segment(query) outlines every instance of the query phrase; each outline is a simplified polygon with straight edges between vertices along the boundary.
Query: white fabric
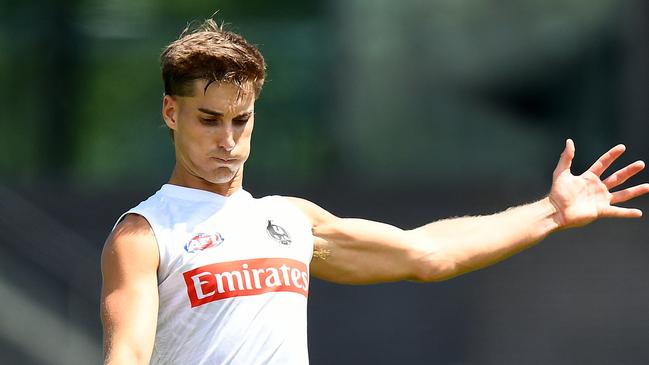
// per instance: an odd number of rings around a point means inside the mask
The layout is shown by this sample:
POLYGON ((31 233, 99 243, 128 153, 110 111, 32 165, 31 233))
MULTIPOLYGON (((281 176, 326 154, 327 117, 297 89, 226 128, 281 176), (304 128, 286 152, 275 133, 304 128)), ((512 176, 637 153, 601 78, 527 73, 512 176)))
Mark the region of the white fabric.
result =
POLYGON ((155 342, 151 364, 243 364, 248 365, 259 364, 308 365, 307 337, 307 317, 308 269, 313 250, 313 240, 309 223, 303 214, 282 197, 274 196, 256 199, 243 189, 228 197, 205 191, 166 184, 151 197, 123 215, 135 213, 144 217, 152 227, 160 252, 158 283, 160 302, 155 342))

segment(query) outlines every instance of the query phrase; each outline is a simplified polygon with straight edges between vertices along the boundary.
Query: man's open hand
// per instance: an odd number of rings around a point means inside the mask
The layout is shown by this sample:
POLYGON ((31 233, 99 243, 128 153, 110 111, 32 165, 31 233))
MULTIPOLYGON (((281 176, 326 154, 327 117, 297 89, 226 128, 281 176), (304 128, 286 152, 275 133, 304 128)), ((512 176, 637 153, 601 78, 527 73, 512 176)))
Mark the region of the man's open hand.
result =
POLYGON ((549 197, 557 212, 555 218, 560 228, 572 227, 585 225, 596 219, 604 217, 631 218, 637 218, 642 216, 642 210, 614 206, 649 192, 649 183, 637 185, 614 192, 610 190, 620 185, 643 169, 645 165, 643 161, 637 161, 617 171, 605 179, 600 179, 603 173, 625 150, 625 146, 620 144, 612 148, 598 159, 589 169, 579 176, 572 175, 570 169, 575 153, 574 141, 568 139, 564 150, 553 174, 553 182, 549 197))

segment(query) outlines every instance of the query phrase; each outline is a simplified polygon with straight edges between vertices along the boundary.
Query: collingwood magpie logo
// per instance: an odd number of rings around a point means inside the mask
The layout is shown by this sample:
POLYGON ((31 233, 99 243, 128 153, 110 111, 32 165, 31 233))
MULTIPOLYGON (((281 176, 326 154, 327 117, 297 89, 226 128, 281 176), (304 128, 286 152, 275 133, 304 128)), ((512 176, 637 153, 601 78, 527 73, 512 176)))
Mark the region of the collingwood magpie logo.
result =
POLYGON ((290 236, 286 230, 282 227, 273 223, 271 220, 268 220, 268 224, 266 228, 268 235, 275 240, 284 245, 291 245, 291 240, 290 236))

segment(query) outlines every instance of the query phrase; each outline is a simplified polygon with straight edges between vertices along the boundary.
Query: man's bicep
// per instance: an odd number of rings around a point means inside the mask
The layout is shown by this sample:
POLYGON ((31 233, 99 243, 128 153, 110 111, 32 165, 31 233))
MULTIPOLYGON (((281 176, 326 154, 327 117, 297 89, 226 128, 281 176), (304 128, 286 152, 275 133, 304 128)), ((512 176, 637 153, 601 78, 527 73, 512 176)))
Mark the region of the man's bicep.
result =
POLYGON ((312 263, 312 272, 314 276, 325 280, 348 284, 366 284, 404 280, 415 280, 417 275, 416 268, 417 245, 409 233, 391 225, 363 219, 345 218, 340 218, 314 229, 316 251, 320 250, 327 253, 324 257, 314 256, 312 263))
POLYGON ((402 280, 415 279, 416 273, 415 260, 417 253, 417 245, 412 234, 388 224, 363 219, 347 218, 339 218, 314 204, 302 199, 290 198, 305 214, 311 220, 314 239, 314 255, 311 265, 311 274, 318 278, 339 283, 354 284, 362 284, 402 280))
POLYGON ((158 256, 157 244, 148 224, 141 216, 129 215, 113 231, 105 244, 102 256, 102 271, 103 279, 101 307, 101 314, 104 327, 104 345, 107 364, 128 363, 148 363, 152 351, 156 325, 158 306, 157 276, 158 256))

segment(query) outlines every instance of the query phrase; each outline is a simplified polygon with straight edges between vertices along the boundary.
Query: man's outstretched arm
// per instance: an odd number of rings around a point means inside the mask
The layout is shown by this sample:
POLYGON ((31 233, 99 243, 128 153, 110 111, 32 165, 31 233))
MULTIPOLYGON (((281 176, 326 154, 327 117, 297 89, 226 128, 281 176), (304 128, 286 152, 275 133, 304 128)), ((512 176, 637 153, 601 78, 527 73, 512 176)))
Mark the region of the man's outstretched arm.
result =
POLYGON ((634 162, 603 180, 599 177, 624 151, 624 146, 618 145, 602 156, 583 175, 575 176, 569 171, 575 151, 573 141, 567 140, 565 149, 555 170, 550 194, 539 201, 487 216, 466 217, 437 221, 410 231, 405 231, 389 225, 360 219, 345 219, 336 217, 308 201, 290 198, 312 221, 315 240, 315 253, 311 268, 313 275, 323 279, 342 283, 357 284, 404 280, 437 281, 449 278, 490 265, 533 245, 555 230, 584 225, 596 219, 606 217, 632 218, 642 216, 641 210, 618 207, 614 205, 649 192, 649 184, 642 184, 615 192, 610 191, 644 168, 644 163, 640 161, 634 162))

